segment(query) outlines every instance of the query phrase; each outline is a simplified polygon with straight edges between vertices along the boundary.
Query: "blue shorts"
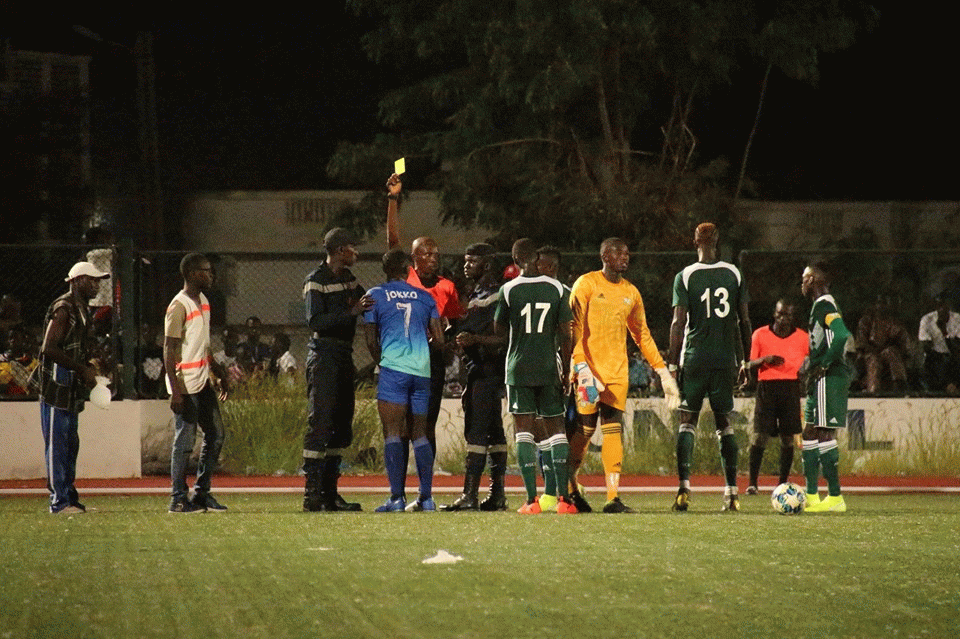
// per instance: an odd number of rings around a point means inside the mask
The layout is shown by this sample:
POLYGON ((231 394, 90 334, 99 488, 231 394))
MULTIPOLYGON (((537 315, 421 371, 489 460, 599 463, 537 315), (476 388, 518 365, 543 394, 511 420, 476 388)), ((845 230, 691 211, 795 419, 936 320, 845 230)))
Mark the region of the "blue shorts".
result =
POLYGON ((418 376, 381 367, 379 377, 377 396, 378 400, 390 403, 409 406, 411 413, 415 415, 427 415, 431 391, 431 378, 418 376))

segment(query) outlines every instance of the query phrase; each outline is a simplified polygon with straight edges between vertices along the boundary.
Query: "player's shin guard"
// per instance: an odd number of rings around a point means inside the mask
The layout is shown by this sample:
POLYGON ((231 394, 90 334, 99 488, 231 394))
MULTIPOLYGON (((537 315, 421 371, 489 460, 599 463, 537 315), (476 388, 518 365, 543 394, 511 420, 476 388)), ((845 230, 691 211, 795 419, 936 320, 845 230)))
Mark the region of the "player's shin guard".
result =
POLYGON ((728 428, 719 435, 720 453, 725 476, 726 485, 732 487, 736 486, 738 455, 738 446, 735 436, 732 432, 732 428, 728 428))
POLYGON ((802 443, 803 445, 802 458, 804 469, 804 473, 806 480, 806 494, 813 495, 818 493, 818 484, 820 465, 820 459, 819 444, 817 440, 808 440, 804 439, 802 443))
POLYGON ((422 437, 413 442, 413 449, 418 473, 419 483, 419 499, 424 500, 432 498, 432 486, 434 459, 434 453, 429 441, 426 437, 422 437))
POLYGON ((403 496, 406 471, 406 466, 404 460, 404 449, 407 445, 397 436, 386 437, 384 449, 384 455, 385 467, 387 474, 391 492, 391 498, 396 499, 403 496))
POLYGON ((554 462, 552 466, 556 490, 560 491, 558 496, 568 500, 569 495, 568 490, 568 459, 570 448, 566 436, 561 433, 550 438, 550 442, 552 458, 554 462))
POLYGON ((541 474, 544 482, 544 494, 557 496, 557 486, 555 477, 554 462, 550 442, 551 440, 547 439, 537 443, 541 474))
POLYGON ((758 481, 759 473, 765 448, 757 445, 751 445, 749 453, 749 486, 758 486, 758 481))
POLYGON ((682 424, 678 433, 677 448, 677 458, 678 478, 682 485, 688 485, 690 477, 690 469, 692 461, 694 446, 694 432, 692 424, 682 424))
POLYGON ((793 445, 781 445, 779 465, 779 485, 788 481, 793 462, 794 456, 794 449, 793 445))
POLYGON ((622 427, 620 423, 601 424, 602 439, 601 458, 603 462, 607 492, 607 502, 618 497, 620 476, 622 468, 623 458, 622 427))
POLYGON ((517 459, 526 490, 528 504, 535 499, 537 494, 536 479, 537 470, 536 453, 537 450, 532 433, 524 432, 518 432, 515 437, 517 452, 517 459))
POLYGON ((571 490, 577 490, 576 484, 578 473, 583 462, 591 438, 595 432, 595 428, 591 428, 578 426, 573 431, 569 439, 570 453, 568 458, 569 480, 571 490))
POLYGON ((838 469, 839 451, 837 441, 835 439, 825 442, 820 442, 818 448, 823 475, 828 485, 828 495, 832 497, 840 496, 841 492, 838 469))

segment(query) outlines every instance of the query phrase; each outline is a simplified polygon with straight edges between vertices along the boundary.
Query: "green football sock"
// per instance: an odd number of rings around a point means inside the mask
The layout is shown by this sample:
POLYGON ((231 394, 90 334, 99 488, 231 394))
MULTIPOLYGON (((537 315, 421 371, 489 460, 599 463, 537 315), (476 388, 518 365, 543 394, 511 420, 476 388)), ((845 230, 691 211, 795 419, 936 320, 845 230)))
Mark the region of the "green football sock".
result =
POLYGON ((554 469, 554 461, 552 451, 547 442, 542 442, 537 445, 540 454, 541 470, 544 482, 544 494, 556 496, 557 487, 554 469))
POLYGON ((562 437, 561 441, 555 441, 551 448, 552 458, 553 462, 552 467, 555 480, 555 487, 559 492, 559 497, 562 497, 569 502, 568 483, 569 476, 568 461, 570 447, 566 438, 562 437))
POLYGON ((738 455, 738 447, 735 436, 731 434, 720 436, 720 453, 727 486, 736 486, 738 455))
POLYGON ((685 481, 689 481, 691 464, 693 455, 694 443, 694 432, 683 430, 678 434, 677 447, 677 455, 678 477, 681 482, 685 481))
POLYGON ((526 490, 528 503, 535 499, 537 494, 536 480, 537 470, 537 448, 530 433, 517 433, 516 445, 517 449, 517 459, 526 490))
POLYGON ((834 441, 833 447, 820 453, 820 462, 823 474, 828 486, 828 494, 835 497, 841 494, 838 468, 839 454, 839 450, 834 441))
POLYGON ((818 484, 820 464, 820 456, 818 444, 817 440, 803 440, 803 446, 802 457, 804 474, 806 478, 807 487, 806 492, 811 495, 818 493, 818 484))

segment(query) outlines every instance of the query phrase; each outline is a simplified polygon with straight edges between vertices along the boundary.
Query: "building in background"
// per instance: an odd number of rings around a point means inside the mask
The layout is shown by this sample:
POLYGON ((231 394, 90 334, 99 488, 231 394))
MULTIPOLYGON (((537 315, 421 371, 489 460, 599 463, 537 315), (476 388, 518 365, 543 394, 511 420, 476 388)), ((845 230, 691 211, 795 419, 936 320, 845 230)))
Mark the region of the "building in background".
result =
POLYGON ((93 212, 93 184, 90 147, 89 56, 13 50, 5 43, 0 60, 0 147, 8 150, 0 154, 0 189, 4 203, 4 242, 77 243, 93 212))

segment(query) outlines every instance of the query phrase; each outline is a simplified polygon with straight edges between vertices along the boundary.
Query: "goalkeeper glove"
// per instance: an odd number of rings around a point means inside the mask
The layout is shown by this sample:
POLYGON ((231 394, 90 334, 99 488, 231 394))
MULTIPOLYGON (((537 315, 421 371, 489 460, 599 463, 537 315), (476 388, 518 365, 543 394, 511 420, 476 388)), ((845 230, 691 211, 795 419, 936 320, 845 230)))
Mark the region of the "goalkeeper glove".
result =
POLYGON ((577 381, 577 392, 581 403, 596 403, 599 397, 599 393, 605 389, 604 384, 596 378, 590 368, 584 361, 573 366, 577 381))
POLYGON ((662 367, 655 370, 660 377, 666 405, 669 410, 673 410, 678 408, 680 404, 680 391, 672 375, 666 367, 662 367))

